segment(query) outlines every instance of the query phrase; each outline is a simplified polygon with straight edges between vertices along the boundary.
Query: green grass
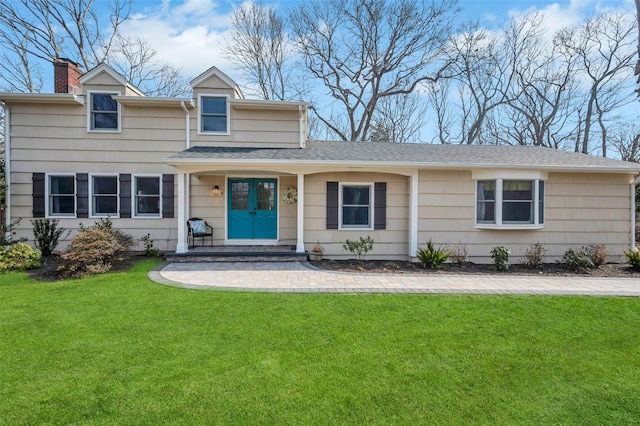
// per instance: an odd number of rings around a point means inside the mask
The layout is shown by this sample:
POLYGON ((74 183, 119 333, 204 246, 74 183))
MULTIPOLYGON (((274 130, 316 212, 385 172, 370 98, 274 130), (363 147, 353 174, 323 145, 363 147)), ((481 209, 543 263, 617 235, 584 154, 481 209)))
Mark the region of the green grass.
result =
POLYGON ((152 284, 145 275, 155 262, 140 263, 130 271, 59 283, 34 282, 24 273, 0 274, 0 424, 213 424, 236 425, 279 424, 397 424, 504 424, 627 425, 640 423, 640 298, 617 298, 513 296, 354 295, 268 294, 186 290, 152 284))

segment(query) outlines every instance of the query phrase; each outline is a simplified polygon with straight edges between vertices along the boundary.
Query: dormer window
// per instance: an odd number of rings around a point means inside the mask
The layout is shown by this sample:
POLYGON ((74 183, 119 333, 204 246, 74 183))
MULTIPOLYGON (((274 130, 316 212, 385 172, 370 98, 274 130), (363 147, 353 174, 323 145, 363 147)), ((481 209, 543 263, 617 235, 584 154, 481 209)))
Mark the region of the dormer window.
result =
POLYGON ((199 104, 200 108, 199 122, 199 129, 200 133, 227 134, 229 133, 229 114, 227 98, 226 96, 211 96, 201 95, 199 104))
POLYGON ((94 92, 90 92, 89 115, 89 130, 94 131, 120 131, 120 115, 119 104, 111 97, 114 95, 118 95, 118 93, 94 92))

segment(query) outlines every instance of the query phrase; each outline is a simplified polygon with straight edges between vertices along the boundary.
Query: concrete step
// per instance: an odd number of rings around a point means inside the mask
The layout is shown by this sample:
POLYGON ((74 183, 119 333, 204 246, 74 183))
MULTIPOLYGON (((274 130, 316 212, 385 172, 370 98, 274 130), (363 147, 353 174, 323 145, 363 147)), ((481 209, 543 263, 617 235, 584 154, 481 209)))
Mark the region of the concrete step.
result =
POLYGON ((297 262, 307 260, 307 254, 289 251, 275 252, 277 251, 261 252, 247 251, 249 252, 208 252, 178 253, 166 254, 166 260, 169 262, 297 262))

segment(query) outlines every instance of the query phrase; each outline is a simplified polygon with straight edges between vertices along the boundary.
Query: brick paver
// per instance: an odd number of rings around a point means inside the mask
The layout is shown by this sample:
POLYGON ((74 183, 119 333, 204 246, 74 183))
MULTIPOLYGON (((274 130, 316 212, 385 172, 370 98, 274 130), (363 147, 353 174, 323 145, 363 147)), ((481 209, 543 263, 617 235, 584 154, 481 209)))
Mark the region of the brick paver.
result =
POLYGON ((392 273, 386 274, 348 273, 318 270, 298 262, 221 262, 195 263, 171 263, 149 273, 150 278, 159 283, 193 289, 220 289, 244 291, 317 293, 446 293, 469 294, 532 294, 557 295, 636 296, 640 296, 640 280, 631 278, 560 277, 552 276, 421 274, 406 274, 392 273))

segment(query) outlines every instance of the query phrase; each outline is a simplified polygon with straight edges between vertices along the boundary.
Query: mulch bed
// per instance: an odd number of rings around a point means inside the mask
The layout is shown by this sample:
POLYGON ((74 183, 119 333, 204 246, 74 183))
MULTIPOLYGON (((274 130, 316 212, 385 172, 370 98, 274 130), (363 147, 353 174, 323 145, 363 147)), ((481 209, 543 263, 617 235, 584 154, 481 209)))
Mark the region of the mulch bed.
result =
MULTIPOLYGON (((320 269, 356 273, 432 274, 490 274, 513 275, 563 276, 640 278, 640 271, 635 271, 627 264, 606 264, 597 269, 591 269, 580 272, 567 271, 557 264, 543 264, 533 270, 518 264, 510 265, 508 271, 497 272, 493 264, 479 264, 467 263, 463 265, 447 263, 437 270, 425 269, 418 263, 403 261, 366 260, 359 262, 355 260, 323 260, 321 261, 309 261, 310 264, 320 269)), ((37 280, 46 281, 54 281, 60 279, 57 273, 57 269, 60 263, 59 257, 55 255, 42 259, 40 268, 29 270, 30 276, 37 280)), ((128 256, 114 264, 112 271, 125 271, 138 262, 149 258, 144 256, 128 256)))
POLYGON ((567 271, 558 264, 544 264, 532 269, 519 264, 509 265, 509 270, 498 272, 493 264, 479 264, 467 263, 462 265, 447 263, 437 270, 425 269, 418 263, 403 261, 392 261, 366 260, 359 262, 352 260, 324 260, 308 262, 319 269, 347 272, 384 273, 409 274, 491 274, 514 275, 598 277, 640 278, 640 272, 634 270, 627 264, 609 264, 603 265, 596 269, 590 269, 580 272, 567 271))
MULTIPOLYGON (((60 264, 60 257, 57 255, 53 255, 48 257, 43 257, 41 260, 41 267, 26 271, 30 274, 29 275, 36 280, 43 281, 56 281, 62 279, 57 272, 58 267, 60 264)), ((116 262, 115 261, 111 271, 123 271, 128 269, 137 263, 150 257, 133 255, 131 256, 127 256, 116 262)))

